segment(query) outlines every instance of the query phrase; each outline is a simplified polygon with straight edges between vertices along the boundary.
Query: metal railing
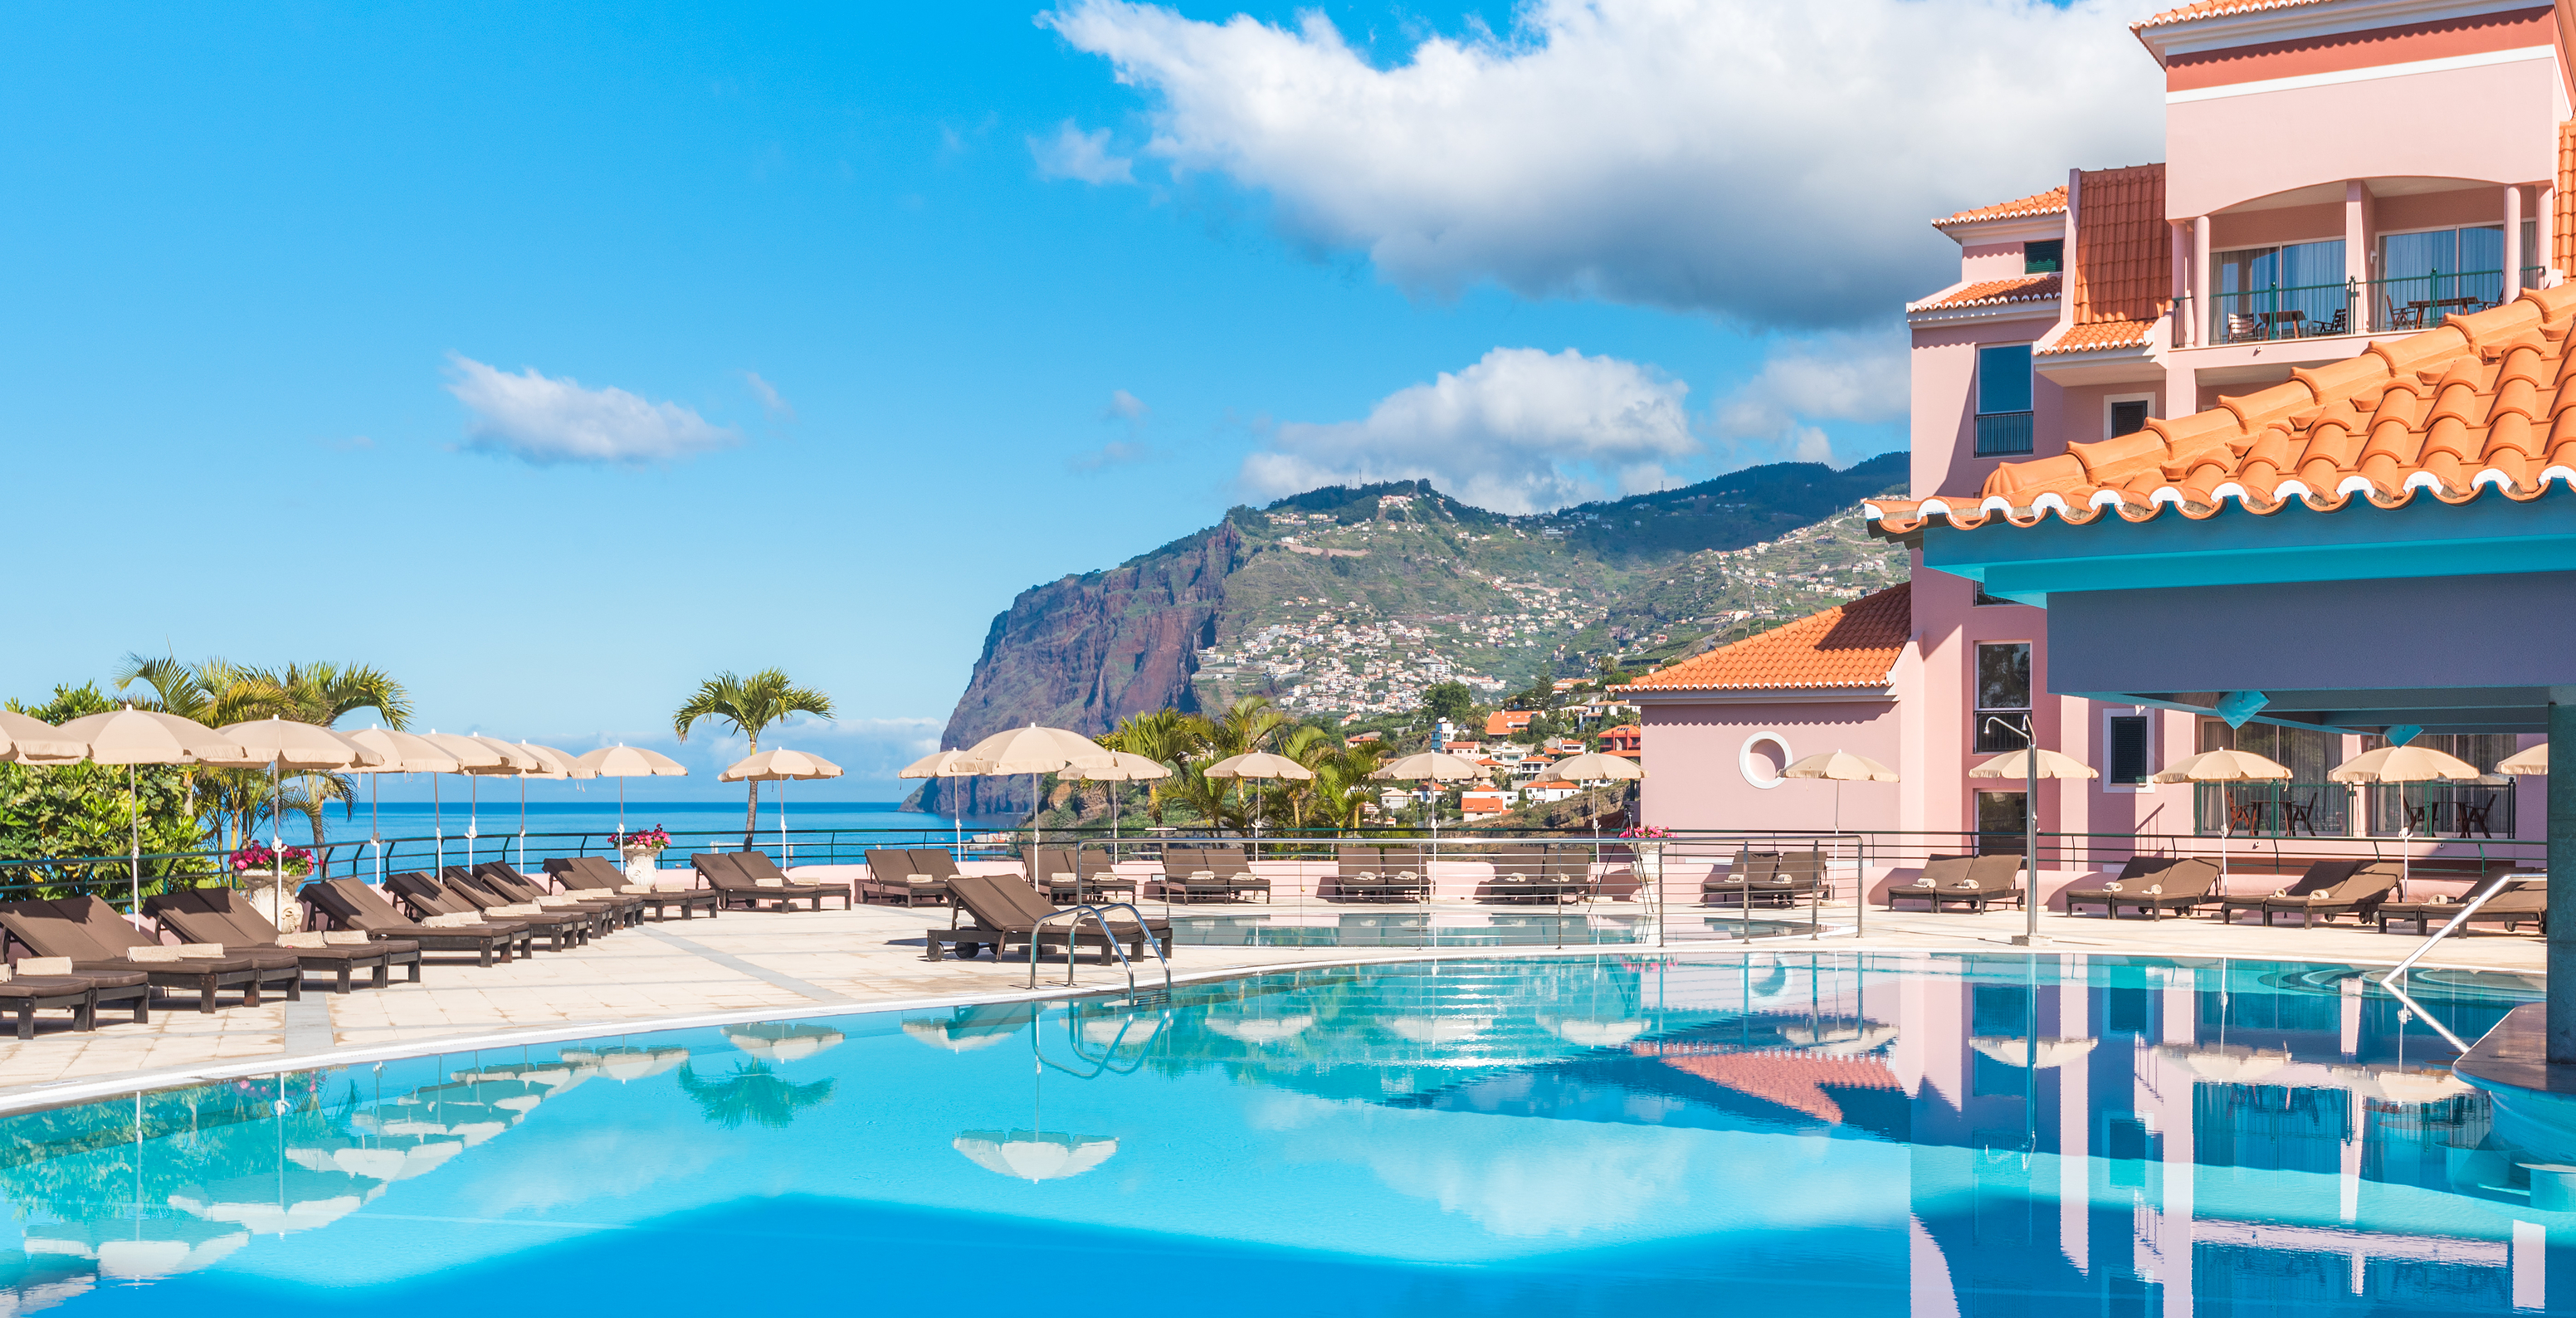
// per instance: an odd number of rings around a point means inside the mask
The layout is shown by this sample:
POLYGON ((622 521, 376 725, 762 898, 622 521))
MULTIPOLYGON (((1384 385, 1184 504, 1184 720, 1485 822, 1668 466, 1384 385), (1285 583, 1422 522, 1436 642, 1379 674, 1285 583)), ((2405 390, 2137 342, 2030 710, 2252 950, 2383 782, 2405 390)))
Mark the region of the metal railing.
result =
POLYGON ((2360 786, 2335 782, 2287 781, 2194 785, 2194 826, 2205 837, 2225 832, 2239 838, 2288 837, 2453 837, 2512 838, 2517 830, 2517 793, 2514 787, 2467 782, 2360 786))
POLYGON ((2285 286, 2212 293, 2208 342, 2222 344, 2351 334, 2359 321, 2355 311, 2356 287, 2350 280, 2328 284, 2285 286))
POLYGON ((1975 419, 1975 455, 1980 456, 2027 454, 2034 450, 2034 414, 2029 411, 1999 413, 1979 413, 1975 419))
POLYGON ((2362 304, 2357 314, 2368 318, 2373 328, 2380 331, 2409 331, 2437 327, 2445 315, 2474 313, 2499 305, 2507 299, 2502 268, 2490 270, 2452 271, 2431 270, 2421 275, 2363 281, 2358 285, 2362 304))

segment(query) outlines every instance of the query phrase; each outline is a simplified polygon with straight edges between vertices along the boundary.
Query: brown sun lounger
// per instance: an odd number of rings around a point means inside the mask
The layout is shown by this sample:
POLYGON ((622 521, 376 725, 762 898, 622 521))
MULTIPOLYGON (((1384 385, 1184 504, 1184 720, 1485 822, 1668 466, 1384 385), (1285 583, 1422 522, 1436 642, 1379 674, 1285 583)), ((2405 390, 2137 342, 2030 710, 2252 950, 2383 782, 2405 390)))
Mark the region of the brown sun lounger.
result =
POLYGON ((1254 872, 1247 854, 1241 847, 1213 847, 1207 849, 1203 854, 1216 878, 1225 885, 1229 897, 1239 899, 1252 892, 1259 892, 1266 903, 1271 900, 1271 882, 1254 872))
POLYGON ((2019 882, 2023 857, 2017 853, 1969 856, 1931 856, 1916 883, 1888 888, 1885 895, 1890 911, 1900 899, 1926 901, 1930 910, 1938 911, 1946 904, 1965 904, 1981 914, 1995 904, 2007 903, 2019 907, 2025 895, 2019 882))
POLYGON ((495 953, 504 965, 517 955, 525 955, 533 944, 534 933, 526 924, 484 922, 435 926, 424 925, 403 914, 385 895, 359 878, 344 878, 306 885, 301 895, 341 928, 365 932, 373 939, 411 942, 422 951, 469 951, 475 953, 481 967, 493 965, 495 953))
MULTIPOLYGON (((734 853, 727 853, 737 870, 756 885, 765 889, 786 888, 814 892, 823 897, 838 895, 843 899, 845 910, 854 905, 854 888, 851 884, 793 878, 780 868, 765 851, 753 848, 734 853)), ((815 909, 822 909, 818 898, 815 909)))
MULTIPOLYGON (((289 959, 284 970, 265 969, 250 955, 215 957, 192 956, 176 961, 138 962, 126 954, 132 948, 165 946, 109 911, 110 915, 134 934, 132 942, 117 934, 112 942, 100 940, 83 919, 75 919, 60 904, 43 901, 27 901, 0 906, 0 931, 35 957, 68 958, 75 973, 145 974, 149 988, 196 991, 200 1013, 213 1014, 220 990, 239 989, 244 1005, 259 1006, 262 985, 271 980, 282 980, 291 997, 300 997, 301 970, 289 959)), ((70 899, 70 904, 87 903, 93 898, 70 899)))
MULTIPOLYGON (((728 908, 738 903, 757 911, 763 901, 775 902, 777 911, 791 910, 796 900, 809 900, 813 910, 820 911, 825 889, 819 886, 794 884, 783 881, 766 882, 756 880, 738 864, 734 855, 729 853, 701 853, 690 856, 691 865, 712 890, 718 893, 721 905, 728 908)), ((833 889, 846 896, 847 888, 833 889)))
POLYGON ((863 857, 868 872, 858 885, 862 902, 880 901, 909 908, 922 902, 945 903, 945 886, 937 881, 916 876, 910 851, 898 848, 866 849, 863 857))
POLYGON ((1425 861, 1423 851, 1411 846, 1384 847, 1361 845, 1338 847, 1332 896, 1346 899, 1401 902, 1428 898, 1429 882, 1424 875, 1425 861))
POLYGON ((71 1028, 76 1031, 94 1030, 102 992, 114 993, 119 1001, 130 999, 136 1003, 136 1023, 148 1023, 148 975, 141 971, 54 975, 20 975, 11 970, 0 983, 0 1012, 15 1011, 17 1039, 28 1040, 35 1036, 35 1013, 41 1009, 60 1009, 72 1012, 71 1028))
POLYGON ((333 992, 350 993, 356 971, 370 972, 373 988, 387 987, 393 964, 409 964, 412 983, 419 979, 419 953, 416 945, 373 941, 304 947, 286 945, 281 932, 244 901, 241 894, 229 888, 182 889, 147 898, 144 909, 166 930, 185 942, 222 945, 227 951, 292 953, 306 974, 318 972, 333 979, 333 992))
MULTIPOLYGON (((944 947, 954 947, 959 958, 969 958, 990 947, 998 959, 1015 946, 1026 948, 1033 940, 1041 946, 1098 947, 1104 961, 1110 958, 1111 937, 1105 937, 1100 922, 1089 919, 1052 919, 1041 927, 1038 921, 1059 911, 1023 881, 1008 875, 961 875, 951 880, 952 927, 927 932, 925 960, 940 961, 944 947), (956 923, 960 913, 973 919, 973 925, 961 927, 956 923)), ((1143 958, 1148 936, 1158 941, 1167 952, 1171 945, 1169 920, 1148 917, 1141 925, 1123 913, 1107 913, 1108 934, 1127 948, 1130 961, 1143 958)))
POLYGON ((1210 900, 1232 900, 1234 890, 1217 871, 1209 847, 1165 845, 1160 860, 1162 875, 1148 884, 1148 894, 1165 901, 1186 903, 1210 900))
MULTIPOLYGON (((2464 922, 2463 929, 2482 923, 2503 923, 2509 932, 2517 932, 2523 923, 2530 923, 2544 935, 2547 931, 2548 888, 2545 881, 2511 880, 2464 922)), ((2417 933, 2429 933, 2435 925, 2446 924, 2465 908, 2468 898, 2485 887, 2482 883, 2461 899, 2380 903, 2372 913, 2381 933, 2388 932, 2391 923, 2415 923, 2417 933)))
POLYGON ((509 901, 562 907, 567 902, 602 913, 608 932, 641 924, 645 905, 641 897, 613 892, 556 892, 547 884, 526 877, 506 862, 483 862, 466 873, 467 880, 509 901))
POLYGON ((440 916, 473 916, 477 923, 508 923, 524 927, 532 936, 547 938, 550 951, 561 952, 580 945, 596 925, 596 917, 588 912, 528 913, 483 893, 439 883, 426 872, 412 871, 387 875, 385 890, 412 914, 423 919, 440 916))
POLYGON ((1724 872, 1713 870, 1701 883, 1703 904, 1741 906, 1749 903, 1753 894, 1774 877, 1782 859, 1781 852, 1740 851, 1724 872))
MULTIPOLYGON (((2238 911, 2262 911, 2267 903, 2287 898, 2301 898, 2331 889, 2351 878, 2366 861, 2359 858, 2326 858, 2312 861, 2300 878, 2286 887, 2267 894, 2247 896, 2229 896, 2222 899, 2218 919, 2222 922, 2231 922, 2238 911)), ((2267 913, 2265 923, 2271 922, 2267 913)))
POLYGON ((2062 895, 2070 916, 2083 906, 2100 906, 2107 918, 2116 918, 2121 908, 2134 909, 2156 920, 2169 910, 2188 915, 2219 900, 2216 889, 2220 876, 2217 864, 2202 858, 2131 856, 2118 876, 2096 887, 2066 890, 2062 895))
MULTIPOLYGON (((2372 862, 2363 864, 2341 881, 2300 894, 2280 895, 2259 899, 2250 906, 2261 913, 2265 925, 2270 927, 2276 914, 2300 915, 2303 928, 2314 927, 2320 918, 2330 924, 2336 915, 2353 914, 2360 923, 2368 923, 2400 879, 2397 862, 2372 862)), ((2244 907, 2244 903, 2230 902, 2230 906, 2244 907)))
POLYGON ((698 909, 704 909, 712 918, 718 914, 723 895, 711 889, 654 889, 649 892, 630 892, 626 889, 643 886, 629 883, 624 873, 605 857, 586 856, 545 860, 544 870, 573 895, 613 894, 630 898, 639 904, 639 909, 653 911, 656 921, 667 919, 666 911, 675 906, 682 911, 681 919, 692 919, 698 909))

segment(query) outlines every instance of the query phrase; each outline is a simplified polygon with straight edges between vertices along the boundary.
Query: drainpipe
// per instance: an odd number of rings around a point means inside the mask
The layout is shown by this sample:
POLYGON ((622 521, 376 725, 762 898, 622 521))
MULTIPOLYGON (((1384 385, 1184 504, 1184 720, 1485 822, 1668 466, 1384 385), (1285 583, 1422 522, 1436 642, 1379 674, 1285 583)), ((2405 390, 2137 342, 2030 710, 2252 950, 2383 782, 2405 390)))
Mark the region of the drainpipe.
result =
POLYGON ((2504 254, 2503 299, 2510 302, 2520 290, 2524 258, 2521 239, 2523 202, 2521 185, 2508 185, 2504 190, 2504 222, 2503 245, 2504 254))
POLYGON ((2211 284, 2209 267, 2211 242, 2211 217, 2202 214, 2193 220, 2193 255, 2191 275, 2193 294, 2190 341, 2193 346, 2199 346, 2206 342, 2207 327, 2211 322, 2210 298, 2211 284))

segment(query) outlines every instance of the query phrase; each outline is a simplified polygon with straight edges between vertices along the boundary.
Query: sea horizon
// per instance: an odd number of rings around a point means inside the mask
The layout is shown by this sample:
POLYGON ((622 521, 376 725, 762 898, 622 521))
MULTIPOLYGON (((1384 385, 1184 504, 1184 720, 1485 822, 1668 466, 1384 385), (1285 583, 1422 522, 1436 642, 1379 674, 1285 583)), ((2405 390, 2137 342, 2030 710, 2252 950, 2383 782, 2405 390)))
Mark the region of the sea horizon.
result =
MULTIPOLYGON (((467 837, 469 829, 479 838, 515 837, 522 828, 519 802, 474 806, 468 803, 386 802, 373 808, 361 799, 351 811, 337 804, 325 810, 325 842, 363 842, 370 838, 467 837)), ((792 831, 835 828, 877 830, 928 837, 1013 827, 1019 820, 1001 816, 952 816, 902 809, 899 801, 790 803, 784 818, 792 831)), ((628 802, 623 816, 628 829, 659 827, 683 837, 740 838, 744 821, 745 803, 739 797, 729 800, 628 802)), ((606 834, 620 825, 617 801, 528 803, 524 824, 528 834, 606 834)), ((313 841, 309 822, 291 814, 279 823, 278 836, 287 843, 307 846, 313 841)), ((782 817, 774 801, 763 801, 759 816, 760 834, 775 839, 782 817)), ((255 836, 264 841, 270 831, 263 822, 255 836)))

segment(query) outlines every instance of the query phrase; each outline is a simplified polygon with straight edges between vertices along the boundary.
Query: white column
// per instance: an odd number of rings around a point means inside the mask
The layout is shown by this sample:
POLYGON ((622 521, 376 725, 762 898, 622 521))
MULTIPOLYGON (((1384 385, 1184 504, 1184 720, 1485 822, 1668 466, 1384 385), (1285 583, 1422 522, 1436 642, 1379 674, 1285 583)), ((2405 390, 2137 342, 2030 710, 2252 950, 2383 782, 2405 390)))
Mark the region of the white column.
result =
POLYGON ((2193 220, 2193 255, 2191 275, 2193 292, 2193 313, 2189 340, 2195 347, 2207 342, 2207 327, 2212 323, 2210 306, 2211 290, 2210 268, 2211 218, 2205 214, 2193 220))
POLYGON ((2534 254, 2532 262, 2543 268, 2539 282, 2541 287, 2552 287, 2564 277, 2564 272, 2556 269, 2555 252, 2555 188, 2544 186, 2539 190, 2536 213, 2536 232, 2539 251, 2534 254))
POLYGON ((2182 222, 2169 220, 2170 274, 2170 297, 2177 322, 2169 341, 2174 346, 2183 346, 2190 342, 2188 337, 2189 243, 2186 225, 2182 222))
POLYGON ((2503 296, 2510 301, 2521 288, 2522 269, 2525 263, 2521 240, 2521 223, 2523 216, 2523 201, 2521 185, 2508 185, 2504 190, 2504 261, 2503 296))
POLYGON ((2370 301, 2367 284, 2369 278, 2368 243, 2365 208, 2366 192, 2361 180, 2348 180, 2346 186, 2344 216, 2347 279, 2354 291, 2350 312, 2352 327, 2355 332, 2367 332, 2370 327, 2370 301))

